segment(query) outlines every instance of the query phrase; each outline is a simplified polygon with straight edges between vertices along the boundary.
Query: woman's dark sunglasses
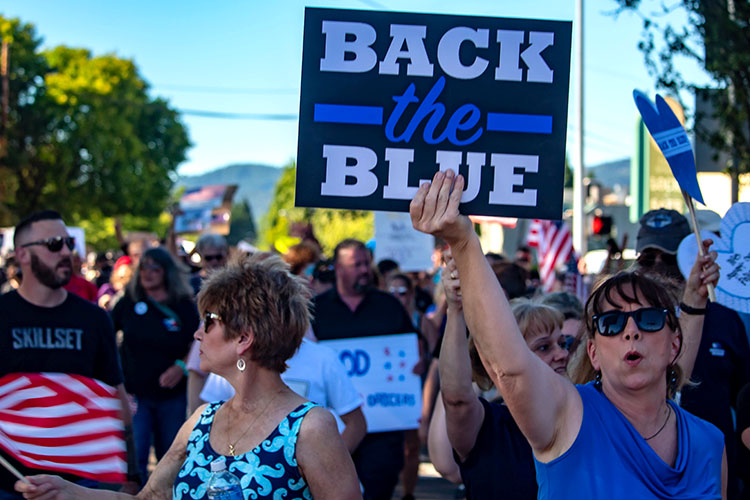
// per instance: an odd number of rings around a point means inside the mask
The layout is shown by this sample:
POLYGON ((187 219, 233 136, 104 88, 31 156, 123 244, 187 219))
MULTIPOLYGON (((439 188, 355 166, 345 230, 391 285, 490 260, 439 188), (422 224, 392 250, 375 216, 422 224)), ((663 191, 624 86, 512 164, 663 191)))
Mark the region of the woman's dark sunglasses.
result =
POLYGON ((30 246, 41 245, 46 246, 49 251, 55 253, 61 251, 64 244, 71 252, 75 247, 75 238, 70 236, 66 237, 58 236, 23 244, 22 247, 25 248, 30 246))
POLYGON ((215 321, 221 321, 221 317, 218 314, 210 312, 207 312, 204 317, 204 332, 208 332, 215 321))
POLYGON ((613 336, 617 335, 623 331, 630 317, 634 319, 636 325, 641 331, 648 332, 655 332, 661 330, 665 325, 668 309, 648 307, 650 308, 641 308, 634 311, 627 312, 623 311, 611 311, 595 315, 592 317, 596 330, 603 336, 613 336))

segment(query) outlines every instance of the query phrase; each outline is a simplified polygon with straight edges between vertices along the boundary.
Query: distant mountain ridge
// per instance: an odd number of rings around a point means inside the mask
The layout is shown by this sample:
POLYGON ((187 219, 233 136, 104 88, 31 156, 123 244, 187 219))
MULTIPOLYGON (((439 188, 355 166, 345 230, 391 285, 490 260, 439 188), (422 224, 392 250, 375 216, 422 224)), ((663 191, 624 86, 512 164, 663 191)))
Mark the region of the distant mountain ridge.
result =
POLYGON ((177 186, 183 186, 187 188, 192 188, 214 184, 238 184, 238 190, 234 197, 234 203, 247 199, 250 204, 256 224, 258 224, 268 209, 273 197, 274 189, 283 169, 279 167, 260 164, 233 164, 194 176, 181 176, 177 182, 177 186))
POLYGON ((631 158, 626 158, 595 165, 586 170, 592 174, 595 180, 604 186, 611 188, 618 185, 628 190, 630 185, 631 158))

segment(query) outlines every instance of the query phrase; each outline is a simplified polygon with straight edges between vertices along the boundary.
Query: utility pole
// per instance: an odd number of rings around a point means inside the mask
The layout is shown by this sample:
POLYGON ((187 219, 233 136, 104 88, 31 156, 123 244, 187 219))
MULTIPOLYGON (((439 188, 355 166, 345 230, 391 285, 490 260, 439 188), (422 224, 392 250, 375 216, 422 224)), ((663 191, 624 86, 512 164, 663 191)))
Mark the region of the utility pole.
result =
POLYGON ((577 160, 574 164, 573 181, 573 245, 576 252, 582 257, 587 251, 586 244, 584 202, 585 195, 583 182, 584 174, 584 95, 583 91, 584 87, 584 53, 583 46, 584 38, 583 34, 584 24, 584 0, 576 0, 576 11, 577 27, 576 31, 577 49, 577 83, 575 94, 578 106, 576 110, 576 116, 578 124, 578 133, 576 138, 577 160))
POLYGON ((0 158, 7 156, 7 129, 9 106, 9 49, 7 40, 3 40, 1 45, 0 56, 0 78, 2 81, 2 101, 0 104, 1 109, 0 122, 0 158))

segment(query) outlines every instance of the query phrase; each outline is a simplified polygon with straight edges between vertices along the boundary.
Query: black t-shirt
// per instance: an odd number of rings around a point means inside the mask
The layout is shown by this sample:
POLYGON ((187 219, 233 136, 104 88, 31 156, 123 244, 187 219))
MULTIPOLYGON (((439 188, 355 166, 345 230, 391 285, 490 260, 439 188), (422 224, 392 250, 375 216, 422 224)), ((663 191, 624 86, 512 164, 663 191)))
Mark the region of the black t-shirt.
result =
POLYGON ((744 487, 741 498, 744 500, 750 499, 750 450, 742 443, 741 438, 742 432, 750 427, 750 383, 743 387, 738 396, 736 406, 737 430, 737 435, 739 440, 738 463, 738 474, 744 483, 744 487))
POLYGON ((389 294, 373 288, 369 289, 354 312, 342 301, 335 287, 313 298, 314 314, 312 325, 317 340, 325 340, 374 336, 404 333, 414 333, 416 329, 412 323, 408 313, 397 299, 389 294))
POLYGON ((681 406, 693 414, 715 425, 724 433, 729 473, 729 497, 733 499, 736 486, 736 458, 737 443, 731 411, 741 388, 750 381, 750 348, 743 324, 736 312, 719 304, 710 303, 705 318, 701 341, 691 378, 697 385, 682 389, 681 406))
POLYGON ((530 446, 513 419, 507 407, 501 404, 488 402, 479 398, 486 412, 474 446, 463 463, 454 451, 454 457, 459 467, 462 479, 465 486, 467 500, 477 499, 532 500, 537 498, 537 484, 532 451, 530 446))
POLYGON ((186 390, 186 379, 184 378, 174 387, 170 389, 159 387, 159 377, 178 360, 183 359, 188 352, 193 340, 193 335, 199 324, 199 315, 194 303, 190 298, 185 298, 172 305, 165 310, 149 299, 135 302, 126 294, 115 306, 111 313, 115 329, 124 333, 120 351, 124 370, 126 391, 137 396, 161 400, 176 396, 186 390))
MULTIPOLYGON (((70 292, 64 302, 56 307, 42 307, 31 304, 21 297, 16 290, 0 296, 0 376, 15 373, 55 372, 81 375, 99 380, 112 386, 120 385, 123 379, 112 324, 106 312, 100 308, 70 292)), ((0 466, 0 490, 12 491, 16 478, 0 466)), ((29 469, 12 459, 8 460, 24 474, 32 475, 47 472, 40 469, 29 469)), ((64 476, 72 480, 80 479, 73 476, 64 476)))
POLYGON ((120 384, 123 380, 111 321, 104 310, 70 292, 62 304, 50 308, 33 305, 22 298, 16 290, 0 296, 0 377, 9 373, 28 372, 55 372, 81 375, 99 380, 112 386, 120 384))

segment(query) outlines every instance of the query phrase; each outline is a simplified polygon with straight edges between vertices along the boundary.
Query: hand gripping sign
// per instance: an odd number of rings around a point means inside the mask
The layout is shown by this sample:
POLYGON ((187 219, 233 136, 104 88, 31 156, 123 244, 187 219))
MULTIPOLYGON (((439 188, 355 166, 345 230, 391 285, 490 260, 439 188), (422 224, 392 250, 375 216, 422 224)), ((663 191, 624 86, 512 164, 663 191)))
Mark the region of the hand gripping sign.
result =
MULTIPOLYGON (((734 203, 722 219, 719 237, 707 231, 702 231, 702 239, 711 238, 716 242, 711 248, 718 253, 717 262, 721 269, 721 275, 716 288, 717 301, 722 305, 743 313, 750 313, 750 203, 734 203)), ((688 235, 680 244, 677 254, 678 264, 682 273, 686 278, 689 274, 698 250, 698 246, 695 239, 688 235)))
MULTIPOLYGON (((633 94, 635 103, 649 132, 664 155, 676 180, 680 187, 691 217, 699 252, 702 257, 705 253, 701 240, 700 230, 696 217, 693 199, 705 204, 698 184, 693 151, 685 130, 665 100, 657 93, 655 105, 644 93, 634 89, 633 94)), ((709 298, 712 302, 716 302, 716 295, 713 285, 708 285, 709 298)))
POLYGON ((473 214, 557 219, 561 218, 565 152, 570 55, 571 22, 436 15, 306 8, 301 91, 296 190, 296 205, 406 212, 419 184, 439 170, 454 169, 468 180, 462 199, 462 211, 473 214))

